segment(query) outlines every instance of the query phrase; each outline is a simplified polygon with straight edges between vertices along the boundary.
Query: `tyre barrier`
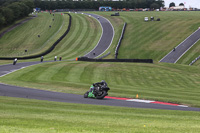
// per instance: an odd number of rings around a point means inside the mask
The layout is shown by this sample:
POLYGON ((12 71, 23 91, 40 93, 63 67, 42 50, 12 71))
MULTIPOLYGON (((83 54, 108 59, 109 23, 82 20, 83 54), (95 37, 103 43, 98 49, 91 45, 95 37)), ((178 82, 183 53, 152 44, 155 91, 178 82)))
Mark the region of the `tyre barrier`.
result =
POLYGON ((93 59, 86 57, 79 57, 81 58, 76 58, 77 61, 81 61, 96 62, 128 62, 143 63, 153 63, 153 60, 151 59, 93 59))
POLYGON ((28 56, 22 57, 0 57, 0 60, 14 60, 15 58, 23 60, 27 59, 31 59, 36 58, 49 54, 56 46, 68 33, 70 31, 72 18, 70 14, 68 13, 64 13, 69 15, 69 24, 67 29, 63 35, 48 49, 42 53, 40 54, 28 56))
POLYGON ((117 59, 119 48, 121 44, 122 38, 123 40, 125 30, 127 23, 125 21, 122 31, 121 36, 119 40, 118 44, 115 51, 115 59, 117 59))

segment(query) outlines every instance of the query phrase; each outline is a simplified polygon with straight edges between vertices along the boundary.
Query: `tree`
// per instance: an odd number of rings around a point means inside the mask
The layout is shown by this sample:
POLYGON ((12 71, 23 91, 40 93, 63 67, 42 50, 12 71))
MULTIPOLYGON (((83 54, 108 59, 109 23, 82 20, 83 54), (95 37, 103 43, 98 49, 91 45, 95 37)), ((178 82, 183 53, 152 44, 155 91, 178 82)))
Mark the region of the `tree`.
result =
POLYGON ((184 6, 184 4, 182 3, 180 3, 179 6, 184 6))
POLYGON ((14 15, 14 20, 16 20, 20 17, 21 11, 20 7, 18 3, 19 2, 15 2, 13 3, 9 5, 8 4, 8 8, 9 8, 13 11, 14 15))
POLYGON ((0 13, 0 28, 5 24, 5 20, 4 16, 0 13))
POLYGON ((23 16, 28 16, 29 12, 29 7, 25 5, 25 4, 21 2, 22 3, 17 4, 20 6, 20 18, 25 17, 23 16))
POLYGON ((0 10, 0 11, 4 17, 5 18, 5 22, 6 26, 7 24, 11 24, 12 23, 14 19, 14 15, 13 11, 9 8, 5 7, 2 7, 0 10))
POLYGON ((160 5, 156 3, 154 3, 150 5, 150 8, 153 9, 159 9, 160 7, 160 5))
POLYGON ((169 7, 175 7, 175 3, 173 2, 171 3, 170 3, 169 7))
POLYGON ((35 7, 34 2, 31 0, 22 0, 22 4, 23 3, 27 6, 29 7, 29 13, 33 12, 33 8, 35 7))

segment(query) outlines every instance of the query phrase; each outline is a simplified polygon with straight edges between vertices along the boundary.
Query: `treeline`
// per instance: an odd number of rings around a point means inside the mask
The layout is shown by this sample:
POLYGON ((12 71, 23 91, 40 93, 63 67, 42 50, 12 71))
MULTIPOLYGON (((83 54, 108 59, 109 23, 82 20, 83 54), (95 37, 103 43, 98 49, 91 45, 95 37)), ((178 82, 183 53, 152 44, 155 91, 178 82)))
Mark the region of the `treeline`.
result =
POLYGON ((152 8, 157 9, 164 6, 163 4, 164 0, 135 0, 117 1, 101 1, 103 0, 94 1, 86 0, 88 1, 82 0, 84 1, 74 1, 70 0, 64 1, 65 0, 59 1, 61 0, 52 1, 48 1, 34 0, 35 6, 41 8, 42 10, 46 10, 63 9, 93 9, 98 10, 100 6, 109 6, 116 9, 119 8, 119 9, 126 8, 132 9, 139 8, 152 8))
POLYGON ((34 7, 35 7, 34 4, 33 0, 1 0, 0 5, 0 28, 7 25, 11 24, 15 21, 22 18, 27 16, 32 12, 34 7))

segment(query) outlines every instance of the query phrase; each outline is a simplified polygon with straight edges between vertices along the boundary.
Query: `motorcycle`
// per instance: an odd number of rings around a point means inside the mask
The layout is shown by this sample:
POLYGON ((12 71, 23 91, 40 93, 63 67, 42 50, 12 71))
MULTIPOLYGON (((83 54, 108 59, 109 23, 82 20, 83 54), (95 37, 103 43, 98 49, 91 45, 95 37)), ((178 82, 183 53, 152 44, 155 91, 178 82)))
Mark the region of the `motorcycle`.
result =
POLYGON ((84 94, 84 98, 91 98, 102 99, 106 96, 108 95, 108 90, 110 90, 110 88, 106 86, 104 86, 100 84, 93 84, 94 89, 92 91, 88 91, 84 94))

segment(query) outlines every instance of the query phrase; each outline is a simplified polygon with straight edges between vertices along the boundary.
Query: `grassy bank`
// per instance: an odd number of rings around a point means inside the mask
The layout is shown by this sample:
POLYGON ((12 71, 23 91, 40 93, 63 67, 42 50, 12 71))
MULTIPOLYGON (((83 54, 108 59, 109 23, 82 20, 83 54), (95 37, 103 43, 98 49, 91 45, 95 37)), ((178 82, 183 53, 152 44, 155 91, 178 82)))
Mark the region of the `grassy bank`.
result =
MULTIPOLYGON (((6 57, 15 56, 21 56, 26 55, 33 54, 36 52, 42 52, 39 50, 43 47, 49 47, 52 45, 51 44, 47 42, 49 41, 51 37, 55 36, 55 33, 59 31, 59 29, 62 25, 64 20, 64 17, 59 14, 55 14, 55 16, 51 15, 47 13, 39 13, 37 17, 17 27, 11 31, 7 33, 0 39, 1 49, 0 56, 6 57), (25 54, 25 49, 29 51, 25 54), (51 28, 49 27, 51 24, 51 28), (40 35, 40 37, 37 36, 40 35)), ((65 21, 68 20, 67 18, 65 21)))
MULTIPOLYGON (((184 55, 178 62, 178 63, 183 64, 189 65, 193 60, 199 56, 200 56, 200 41, 198 42, 184 55)), ((193 66, 200 66, 200 61, 198 61, 194 63, 193 66)))
MULTIPOLYGON (((71 13, 72 19, 72 23, 70 32, 67 35, 55 48, 51 53, 45 56, 44 55, 44 60, 53 60, 55 56, 62 57, 63 60, 68 59, 74 59, 77 57, 82 56, 84 55, 95 47, 99 40, 102 32, 101 29, 100 24, 93 18, 80 14, 75 14, 71 13)), ((47 38, 45 43, 39 42, 38 43, 32 42, 32 46, 34 47, 30 52, 29 48, 27 53, 23 52, 26 47, 23 47, 19 48, 21 52, 21 55, 25 56, 31 54, 36 54, 46 50, 50 46, 65 32, 68 26, 69 17, 65 14, 63 17, 63 19, 59 21, 61 23, 60 27, 56 27, 59 32, 54 33, 54 35, 50 36, 47 38), (40 46, 36 48, 37 43, 40 46)), ((2 47, 2 50, 10 56, 11 55, 15 55, 11 52, 16 52, 18 48, 14 50, 9 48, 3 49, 2 47)), ((34 18, 40 20, 41 18, 47 21, 51 21, 48 19, 46 20, 45 17, 49 17, 49 14, 46 13, 40 14, 39 18, 34 18)), ((47 29, 45 26, 41 27, 40 31, 45 30, 47 30, 48 26, 47 25, 47 29)), ((24 27, 28 29, 31 25, 26 24, 28 25, 23 25, 20 27, 24 27)), ((32 36, 29 38, 25 38, 30 41, 36 37, 32 36)), ((24 60, 27 61, 31 61, 40 60, 40 58, 29 60, 24 60)), ((8 36, 14 40, 15 40, 15 36, 8 36)), ((31 47, 30 44, 26 44, 27 47, 31 47)), ((0 44, 5 40, 3 39, 2 38, 0 44)), ((56 14, 55 16, 61 16, 60 14, 56 14)), ((32 21, 31 19, 30 23, 34 23, 33 19, 32 21)), ((11 47, 15 47, 15 42, 11 47)), ((13 31, 9 34, 11 34, 15 31, 13 31)), ((2 63, 0 64, 5 64, 6 62, 2 63)), ((35 40, 38 40, 38 38, 36 35, 37 39, 35 40)), ((3 45, 4 43, 1 45, 5 46, 7 45, 3 45)), ((20 29, 15 29, 19 30, 20 33, 20 29)), ((6 61, 9 62, 13 62, 11 61, 6 61)), ((54 16, 50 16, 50 18, 52 17, 54 16)), ((6 41, 10 42, 9 40, 6 41)))
MULTIPOLYGON (((127 22, 127 26, 122 44, 119 51, 119 58, 138 58, 142 59, 149 58, 154 59, 154 61, 158 61, 174 48, 178 45, 197 29, 200 25, 199 26, 200 21, 198 18, 199 12, 120 12, 120 16, 114 17, 109 16, 114 12, 98 12, 97 14, 102 15, 110 20, 114 25, 118 24, 118 26, 115 26, 115 31, 120 29, 121 22, 127 22), (156 21, 144 22, 144 17, 149 17, 153 16, 156 19, 160 17, 161 21, 156 21)), ((186 64, 193 60, 193 56, 196 54, 199 54, 199 50, 188 51, 188 55, 183 57, 182 61, 177 63, 186 64)))
MULTIPOLYGON (((198 12, 120 12, 120 16, 116 17, 110 15, 114 12, 91 12, 96 14, 101 15, 106 18, 112 23, 115 30, 115 35, 113 43, 107 52, 110 51, 111 53, 108 58, 114 58, 114 52, 120 36, 124 21, 128 23, 124 38, 121 45, 118 58, 150 58, 155 61, 159 61, 163 57, 176 46, 179 44, 199 27, 200 20, 198 18, 198 12), (147 16, 150 17, 154 15, 155 19, 160 18, 162 21, 144 22, 143 18, 147 16)), ((98 22, 94 19, 82 14, 71 14, 73 19, 72 20, 72 26, 71 30, 67 36, 60 43, 53 52, 45 57, 47 59, 53 59, 54 56, 61 56, 65 59, 71 59, 80 56, 84 55, 88 52, 95 47, 101 35, 101 29, 98 22)), ((193 50, 189 51, 181 59, 178 63, 188 65, 188 62, 190 62, 196 58, 195 56, 199 54, 199 42, 194 46, 193 50)), ((28 38, 26 34, 26 40, 28 39, 31 43, 33 47, 34 52, 40 52, 40 50, 44 50, 46 47, 41 46, 44 42, 35 44, 34 41, 38 41, 38 37, 36 40, 33 35, 28 38), (39 46, 38 44, 40 44, 40 48, 36 47, 39 46)), ((10 54, 17 50, 20 43, 16 42, 10 46, 16 49, 13 50, 6 47, 7 51, 3 50, 3 47, 1 48, 4 52, 0 54, 10 54)), ((36 32, 44 30, 49 30, 48 27, 49 23, 46 23, 36 32)), ((24 55, 24 49, 28 49, 30 44, 25 46, 20 44, 21 49, 20 50, 24 55)), ((47 18, 44 18, 50 15, 48 14, 43 14, 44 19, 40 19, 46 21, 50 21, 51 17, 47 18)), ((10 32, 13 34, 9 40, 15 40, 20 37, 14 37, 15 32, 10 32)), ((48 37, 44 40, 48 42, 48 44, 52 44, 55 40, 51 38, 52 42, 46 40, 50 39, 48 37)), ((31 26, 28 21, 27 28, 31 26)), ((67 23, 63 23, 66 25, 62 26, 67 28, 67 23)), ((67 20, 67 14, 63 19, 67 20)), ((16 29, 16 31, 20 32, 20 29, 16 29)), ((0 43, 5 41, 1 39, 0 43)), ((60 25, 63 21, 59 21, 60 25)), ((64 28, 60 30, 64 32, 64 28)), ((59 13, 57 17, 61 16, 59 13)), ((40 18, 36 18, 35 21, 40 18)), ((59 28, 57 26, 57 31, 59 28)))
POLYGON ((103 106, 89 105, 78 104, 62 103, 52 102, 14 98, 0 97, 0 133, 25 133, 29 132, 46 133, 55 133, 74 132, 72 133, 81 132, 89 133, 100 132, 110 133, 123 132, 130 133, 135 132, 139 132, 154 133, 158 132, 167 133, 179 133, 188 132, 197 133, 200 129, 200 125, 199 112, 175 111, 157 110, 116 107, 103 106))
POLYGON ((138 93, 140 99, 147 99, 186 104, 194 106, 200 107, 200 103, 199 92, 200 92, 199 81, 200 76, 198 67, 191 67, 182 65, 166 64, 145 64, 123 63, 100 63, 78 62, 54 62, 52 63, 46 63, 37 65, 23 69, 8 75, 4 77, 0 78, 0 81, 4 83, 11 84, 19 86, 24 86, 34 88, 54 91, 81 94, 88 90, 90 85, 95 82, 98 82, 104 79, 108 84, 111 89, 109 93, 110 96, 115 96, 135 98, 138 93))
POLYGON ((99 40, 102 32, 101 29, 100 24, 95 19, 90 17, 86 15, 78 14, 71 13, 72 17, 72 25, 69 33, 68 34, 58 45, 51 53, 45 56, 45 59, 51 59, 51 60, 56 56, 60 57, 59 56, 63 57, 63 59, 74 59, 77 57, 82 56, 89 52, 90 51, 95 47, 99 40))

